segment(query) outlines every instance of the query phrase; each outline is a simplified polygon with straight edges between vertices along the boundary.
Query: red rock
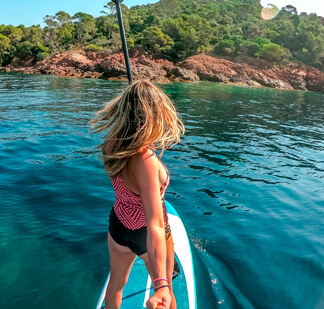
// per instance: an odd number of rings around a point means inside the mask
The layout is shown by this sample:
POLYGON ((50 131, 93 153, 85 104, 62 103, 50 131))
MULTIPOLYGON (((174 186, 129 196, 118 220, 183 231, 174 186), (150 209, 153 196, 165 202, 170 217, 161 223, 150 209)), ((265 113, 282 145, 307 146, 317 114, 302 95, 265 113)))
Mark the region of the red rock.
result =
POLYGON ((315 68, 311 67, 308 67, 308 69, 307 74, 305 78, 307 85, 307 89, 313 91, 315 91, 324 92, 324 74, 320 71, 315 68))
POLYGON ((196 82, 200 80, 199 76, 195 73, 192 71, 179 67, 175 66, 170 68, 166 67, 167 76, 172 80, 175 81, 183 81, 196 82))
MULTIPOLYGON (((184 81, 188 81, 192 82, 202 80, 230 83, 234 83, 245 84, 251 86, 264 86, 283 89, 293 89, 308 90, 324 92, 324 73, 312 67, 306 65, 300 62, 277 66, 273 66, 270 62, 260 59, 256 59, 245 56, 240 56, 232 61, 223 58, 202 54, 190 57, 183 61, 175 64, 170 61, 163 59, 153 60, 138 51, 132 50, 130 53, 131 57, 130 61, 134 79, 146 79, 157 82, 184 81)), ((16 66, 20 63, 21 67, 10 69, 18 72, 27 73, 31 73, 52 74, 64 76, 75 76, 85 78, 107 78, 111 80, 127 80, 127 75, 123 53, 117 53, 113 54, 108 51, 92 52, 75 51, 56 55, 36 63, 33 67, 29 62, 23 63, 15 62, 16 66)))

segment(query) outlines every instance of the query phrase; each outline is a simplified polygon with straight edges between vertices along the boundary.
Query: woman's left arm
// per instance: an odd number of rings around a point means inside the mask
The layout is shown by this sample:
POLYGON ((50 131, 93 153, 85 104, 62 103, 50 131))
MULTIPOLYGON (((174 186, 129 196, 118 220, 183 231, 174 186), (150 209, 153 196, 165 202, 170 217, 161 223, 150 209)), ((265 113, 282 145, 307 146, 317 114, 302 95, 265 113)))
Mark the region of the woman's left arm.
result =
MULTIPOLYGON (((144 209, 147 227, 147 251, 154 279, 159 278, 167 278, 166 260, 167 258, 167 250, 165 238, 165 231, 159 179, 159 172, 160 164, 155 156, 149 155, 139 155, 134 165, 134 176, 141 198, 144 209)), ((167 286, 156 291, 148 303, 149 307, 147 308, 156 308, 152 307, 155 302, 155 306, 159 302, 166 304, 166 308, 169 308, 171 297, 167 286)))

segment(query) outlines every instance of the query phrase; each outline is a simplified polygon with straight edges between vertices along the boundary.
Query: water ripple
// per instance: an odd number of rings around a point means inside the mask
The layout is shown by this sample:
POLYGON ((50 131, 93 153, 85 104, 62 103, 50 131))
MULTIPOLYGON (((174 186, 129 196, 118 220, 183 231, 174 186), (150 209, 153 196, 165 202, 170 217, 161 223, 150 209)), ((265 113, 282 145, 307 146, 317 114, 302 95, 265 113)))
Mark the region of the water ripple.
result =
MULTIPOLYGON (((301 303, 305 309, 315 309, 323 300, 323 267, 324 251, 323 232, 324 125, 324 100, 322 94, 249 88, 209 83, 190 84, 179 83, 160 85, 173 99, 186 126, 186 133, 181 143, 164 154, 163 159, 171 174, 171 184, 167 192, 167 199, 175 205, 185 224, 193 245, 198 288, 198 308, 265 308, 297 308, 301 303)), ((116 197, 104 172, 98 147, 102 141, 99 136, 89 136, 89 121, 102 104, 121 92, 126 83, 32 75, 0 74, 0 193, 1 197, 0 236, 0 285, 2 289, 1 308, 19 308, 28 303, 31 308, 67 308, 72 303, 78 302, 89 308, 94 306, 108 270, 109 261, 106 244, 108 215, 116 197)))

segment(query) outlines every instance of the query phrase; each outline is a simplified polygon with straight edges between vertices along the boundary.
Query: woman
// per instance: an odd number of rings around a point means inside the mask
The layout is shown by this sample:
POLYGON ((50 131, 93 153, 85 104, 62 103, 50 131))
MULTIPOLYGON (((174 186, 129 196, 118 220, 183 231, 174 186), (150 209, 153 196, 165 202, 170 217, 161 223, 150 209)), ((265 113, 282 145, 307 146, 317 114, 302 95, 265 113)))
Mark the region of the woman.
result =
POLYGON ((147 309, 164 308, 176 309, 176 302, 172 289, 172 276, 174 264, 174 248, 164 200, 165 191, 170 181, 169 172, 160 159, 155 155, 154 150, 161 149, 161 154, 169 147, 179 142, 180 135, 184 133, 184 127, 170 99, 158 88, 148 81, 137 81, 127 87, 122 95, 109 102, 97 115, 92 124, 94 132, 109 130, 102 145, 102 150, 104 157, 105 170, 111 179, 116 195, 116 200, 109 219, 108 245, 110 256, 110 279, 106 293, 106 309, 120 308, 122 300, 122 291, 127 281, 132 266, 137 254, 144 262, 153 282, 154 293, 147 303, 147 309))

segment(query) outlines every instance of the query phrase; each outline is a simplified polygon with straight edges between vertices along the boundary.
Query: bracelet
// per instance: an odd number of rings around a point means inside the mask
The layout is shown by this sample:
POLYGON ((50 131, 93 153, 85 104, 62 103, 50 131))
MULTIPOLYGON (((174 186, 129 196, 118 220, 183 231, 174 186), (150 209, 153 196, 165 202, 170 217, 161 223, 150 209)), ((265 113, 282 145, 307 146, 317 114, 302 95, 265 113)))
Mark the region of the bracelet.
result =
POLYGON ((155 288, 154 287, 154 292, 155 292, 159 289, 166 287, 170 288, 169 287, 171 286, 168 284, 164 285, 161 285, 155 288))
POLYGON ((163 303, 159 302, 156 306, 155 308, 161 307, 161 306, 165 309, 165 307, 163 303))
POLYGON ((157 278, 153 280, 153 284, 157 281, 167 281, 169 284, 169 280, 165 278, 157 278))

